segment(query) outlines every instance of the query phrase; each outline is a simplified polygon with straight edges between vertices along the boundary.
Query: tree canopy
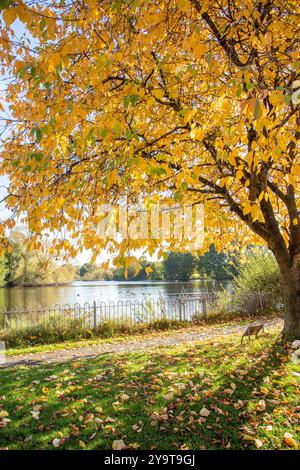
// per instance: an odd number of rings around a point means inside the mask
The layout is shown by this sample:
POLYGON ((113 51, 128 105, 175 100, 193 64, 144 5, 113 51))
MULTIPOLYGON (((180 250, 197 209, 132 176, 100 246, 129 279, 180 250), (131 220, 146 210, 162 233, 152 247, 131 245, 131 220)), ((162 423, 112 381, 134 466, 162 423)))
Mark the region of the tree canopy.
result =
MULTIPOLYGON (((239 236, 246 243, 262 241, 273 251, 287 286, 289 320, 286 324, 286 335, 300 335, 300 260, 299 186, 300 180, 299 138, 299 5, 297 1, 267 0, 203 0, 120 0, 51 2, 7 0, 2 11, 1 55, 7 84, 3 114, 6 129, 2 152, 1 172, 9 176, 9 191, 5 202, 15 215, 24 214, 32 232, 32 243, 37 247, 42 231, 61 232, 54 240, 54 248, 66 250, 74 254, 83 247, 92 249, 95 255, 104 247, 118 252, 122 260, 129 249, 145 247, 152 253, 159 246, 164 249, 163 238, 139 240, 103 240, 95 230, 99 219, 96 208, 101 203, 116 202, 126 195, 131 204, 142 200, 148 206, 161 199, 193 204, 205 201, 206 248, 213 242, 218 249, 230 246, 239 236), (24 24, 25 36, 14 34, 15 19, 24 24), (63 236, 65 229, 70 235, 70 239, 63 236)), ((177 250, 186 248, 176 240, 177 250)), ((14 222, 10 219, 5 223, 9 228, 14 222)), ((175 241, 170 241, 170 249, 175 248, 175 241)))
POLYGON ((9 241, 12 251, 6 251, 4 256, 0 260, 0 286, 31 286, 53 284, 67 283, 73 281, 75 277, 76 269, 74 265, 64 263, 55 256, 36 250, 29 250, 27 247, 27 234, 21 229, 15 229, 9 241))

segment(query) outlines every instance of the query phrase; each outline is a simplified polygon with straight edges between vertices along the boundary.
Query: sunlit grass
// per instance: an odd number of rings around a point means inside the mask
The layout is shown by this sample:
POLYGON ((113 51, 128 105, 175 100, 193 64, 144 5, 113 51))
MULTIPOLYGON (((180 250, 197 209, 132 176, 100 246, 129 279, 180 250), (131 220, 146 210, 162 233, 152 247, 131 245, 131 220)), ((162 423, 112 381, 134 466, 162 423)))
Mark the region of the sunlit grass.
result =
POLYGON ((223 319, 219 317, 213 317, 205 321, 192 323, 190 322, 174 322, 150 324, 146 325, 136 325, 140 328, 136 328, 131 331, 126 331, 121 334, 120 331, 113 331, 109 337, 105 338, 100 337, 84 338, 76 340, 64 340, 57 342, 53 342, 49 344, 25 345, 21 344, 15 348, 6 343, 6 355, 11 356, 25 354, 43 353, 49 351, 57 351, 65 349, 73 349, 94 345, 99 345, 107 343, 116 343, 126 341, 134 338, 136 340, 142 338, 160 335, 162 336, 171 334, 175 331, 205 331, 210 325, 215 329, 233 326, 237 324, 245 325, 249 323, 249 317, 238 317, 229 321, 227 318, 223 319))
POLYGON ((240 449, 253 448, 271 449, 285 448, 284 435, 287 431, 292 435, 296 446, 300 438, 299 369, 289 361, 286 350, 276 344, 276 332, 240 347, 240 337, 235 335, 223 338, 146 352, 115 355, 104 355, 95 359, 35 368, 19 367, 1 371, 1 410, 9 412, 7 418, 11 420, 1 431, 0 446, 11 449, 54 449, 53 440, 58 438, 59 448, 72 449, 111 449, 114 440, 123 439, 128 448, 151 449, 205 448, 209 449, 230 448, 240 449), (204 407, 211 412, 207 417, 200 416, 204 407), (36 420, 31 411, 39 410, 36 420))

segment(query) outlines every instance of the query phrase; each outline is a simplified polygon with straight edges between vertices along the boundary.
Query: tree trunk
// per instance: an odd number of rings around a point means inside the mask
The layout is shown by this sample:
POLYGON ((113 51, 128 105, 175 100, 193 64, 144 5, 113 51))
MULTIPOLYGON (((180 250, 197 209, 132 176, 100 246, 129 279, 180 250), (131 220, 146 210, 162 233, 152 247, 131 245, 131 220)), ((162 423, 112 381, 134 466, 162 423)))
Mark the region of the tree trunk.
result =
POLYGON ((300 253, 294 259, 292 268, 287 272, 283 274, 284 283, 285 283, 286 310, 284 322, 283 335, 283 342, 292 341, 295 339, 300 339, 300 253))

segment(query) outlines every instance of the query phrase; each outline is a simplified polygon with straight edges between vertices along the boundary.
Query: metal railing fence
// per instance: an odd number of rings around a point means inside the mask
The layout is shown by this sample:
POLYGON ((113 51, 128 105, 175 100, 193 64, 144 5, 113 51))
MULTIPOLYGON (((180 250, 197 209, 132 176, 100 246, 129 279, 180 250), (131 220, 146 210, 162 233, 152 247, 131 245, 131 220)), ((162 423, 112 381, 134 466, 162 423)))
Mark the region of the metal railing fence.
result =
POLYGON ((173 294, 155 299, 150 298, 139 300, 102 301, 80 304, 70 304, 47 306, 40 306, 7 310, 0 310, 0 329, 7 331, 22 328, 42 328, 49 325, 59 330, 69 326, 91 329, 95 329, 106 322, 129 323, 151 323, 158 320, 167 320, 186 321, 205 320, 211 314, 238 312, 253 315, 265 311, 272 306, 272 300, 268 294, 256 293, 241 297, 234 296, 229 294, 222 298, 215 292, 200 292, 196 293, 173 294))

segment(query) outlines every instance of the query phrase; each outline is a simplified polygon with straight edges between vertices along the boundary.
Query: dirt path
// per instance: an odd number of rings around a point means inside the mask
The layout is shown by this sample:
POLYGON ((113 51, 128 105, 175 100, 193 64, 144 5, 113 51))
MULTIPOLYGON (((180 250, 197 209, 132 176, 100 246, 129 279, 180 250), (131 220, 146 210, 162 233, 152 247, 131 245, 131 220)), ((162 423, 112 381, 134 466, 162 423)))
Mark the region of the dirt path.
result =
MULTIPOLYGON (((230 325, 218 327, 207 325, 209 326, 197 326, 189 327, 179 331, 158 332, 144 338, 140 336, 120 342, 110 343, 99 340, 99 344, 91 345, 74 349, 62 349, 57 351, 53 351, 12 356, 7 356, 4 364, 0 364, 0 368, 4 368, 22 365, 35 366, 46 364, 65 362, 75 360, 93 358, 103 354, 129 352, 168 346, 189 342, 194 342, 226 335, 234 333, 242 333, 245 329, 245 325, 230 325)), ((282 320, 278 318, 274 319, 261 319, 265 324, 267 328, 279 326, 282 324, 282 320)))

